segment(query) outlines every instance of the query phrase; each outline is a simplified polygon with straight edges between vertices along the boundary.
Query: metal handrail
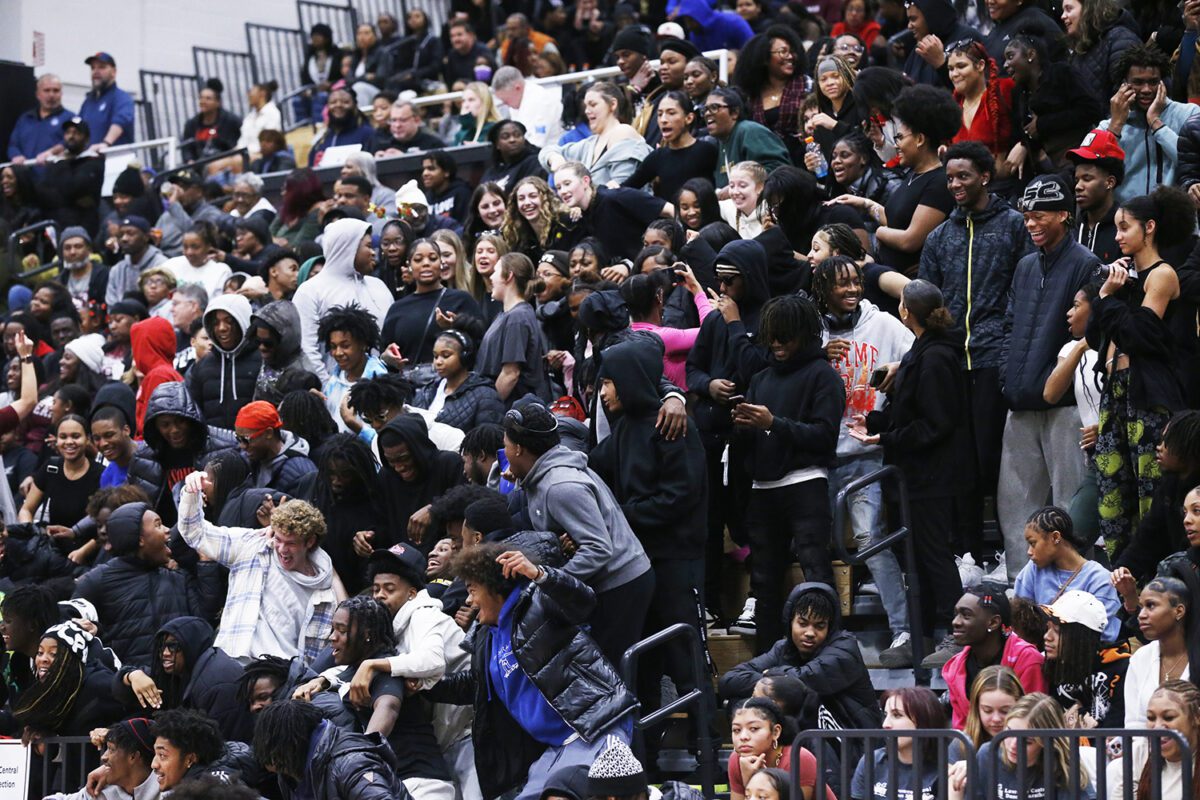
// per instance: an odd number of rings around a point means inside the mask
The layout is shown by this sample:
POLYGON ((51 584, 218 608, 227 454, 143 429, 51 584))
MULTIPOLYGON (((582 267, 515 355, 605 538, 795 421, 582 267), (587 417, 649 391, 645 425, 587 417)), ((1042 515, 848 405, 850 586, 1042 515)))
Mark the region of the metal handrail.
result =
POLYGON ((638 660, 643 653, 659 647, 676 638, 685 638, 689 645, 693 688, 645 717, 634 717, 635 729, 642 730, 662 724, 673 714, 686 710, 696 725, 699 751, 698 762, 705 797, 714 797, 714 778, 716 743, 712 735, 711 721, 703 687, 712 686, 705 667, 699 631, 694 626, 684 623, 677 623, 636 643, 626 650, 621 659, 621 676, 630 692, 636 692, 638 660))
MULTIPOLYGON (((900 797, 898 782, 898 760, 896 754, 900 738, 913 739, 913 765, 916 779, 912 786, 923 787, 922 776, 926 774, 945 776, 949 766, 949 748, 955 741, 962 746, 967 766, 967 787, 970 791, 975 786, 977 765, 973 743, 963 732, 953 729, 893 730, 853 729, 849 730, 806 730, 793 739, 790 763, 791 785, 791 800, 803 800, 799 774, 801 762, 800 753, 803 741, 816 741, 819 746, 809 749, 816 761, 816 782, 812 797, 823 800, 828 786, 824 743, 836 742, 841 745, 838 760, 841 797, 849 796, 851 778, 857 766, 847 756, 863 756, 865 785, 872 796, 875 783, 875 769, 872 742, 880 742, 887 749, 889 797, 900 797), (933 740, 937 756, 936 772, 922 757, 922 743, 926 740, 933 740), (862 753, 852 746, 861 742, 862 753)), ((948 793, 947 781, 940 780, 937 800, 946 800, 948 793)), ((915 788, 914 797, 921 789, 915 788)))
POLYGON ((833 515, 832 544, 839 559, 848 565, 863 565, 868 558, 904 542, 906 590, 914 671, 919 679, 923 679, 925 671, 919 666, 924 657, 923 628, 920 607, 921 598, 911 526, 910 505, 904 476, 896 465, 886 465, 843 486, 838 493, 833 515), (886 478, 895 481, 901 525, 883 538, 852 554, 846 549, 843 532, 850 495, 875 483, 882 483, 886 478))
MULTIPOLYGON (((65 785, 66 781, 65 769, 70 762, 67 756, 78 745, 78 764, 82 782, 86 780, 88 769, 88 758, 91 741, 88 736, 56 736, 43 738, 41 742, 46 748, 46 756, 41 757, 41 782, 42 795, 52 794, 56 792, 71 793, 78 787, 65 785), (64 767, 58 774, 58 785, 54 787, 50 785, 51 769, 56 766, 64 767), (51 747, 56 745, 65 749, 55 757, 48 757, 51 747)), ((99 754, 95 753, 96 763, 99 764, 99 754)))
MULTIPOLYGON (((8 236, 8 252, 11 262, 5 267, 19 265, 21 261, 19 241, 21 237, 27 234, 40 234, 48 230, 57 230, 59 224, 54 220, 48 218, 13 231, 8 236)), ((58 263, 56 258, 51 258, 34 269, 11 276, 13 280, 20 281, 26 280, 47 271, 58 263)))

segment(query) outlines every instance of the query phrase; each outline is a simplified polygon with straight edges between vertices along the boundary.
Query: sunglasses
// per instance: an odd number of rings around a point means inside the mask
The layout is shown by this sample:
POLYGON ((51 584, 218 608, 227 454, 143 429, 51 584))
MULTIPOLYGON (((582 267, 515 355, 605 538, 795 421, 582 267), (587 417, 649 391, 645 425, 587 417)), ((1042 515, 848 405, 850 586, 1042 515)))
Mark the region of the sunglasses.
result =
POLYGON ((250 436, 241 435, 239 434, 235 435, 235 439, 237 443, 244 446, 248 446, 250 442, 265 435, 270 429, 265 429, 250 436))

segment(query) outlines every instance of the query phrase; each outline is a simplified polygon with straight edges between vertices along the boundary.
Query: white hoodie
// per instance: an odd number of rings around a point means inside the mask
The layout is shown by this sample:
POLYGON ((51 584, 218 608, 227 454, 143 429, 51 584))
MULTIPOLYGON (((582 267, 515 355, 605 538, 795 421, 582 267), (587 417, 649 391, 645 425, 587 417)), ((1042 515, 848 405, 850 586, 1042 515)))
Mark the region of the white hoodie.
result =
MULTIPOLYGON (((830 329, 828 317, 824 319, 823 345, 834 339, 850 340, 851 346, 847 354, 837 361, 831 363, 845 382, 847 400, 843 420, 848 423, 855 414, 866 414, 883 406, 884 395, 868 385, 874 370, 886 364, 899 361, 910 349, 916 337, 898 319, 874 306, 869 300, 861 299, 859 307, 859 316, 852 329, 830 329)), ((848 428, 843 424, 839 432, 837 455, 840 458, 879 453, 879 447, 866 445, 850 436, 848 428)))
POLYGON ((354 268, 354 258, 362 239, 371 229, 367 222, 351 219, 340 219, 326 227, 323 234, 324 267, 320 273, 306 281, 297 288, 292 300, 299 314, 301 326, 301 349, 323 383, 329 376, 318 341, 317 333, 321 319, 332 307, 357 304, 372 314, 380 328, 393 299, 386 285, 378 278, 360 275, 354 268))

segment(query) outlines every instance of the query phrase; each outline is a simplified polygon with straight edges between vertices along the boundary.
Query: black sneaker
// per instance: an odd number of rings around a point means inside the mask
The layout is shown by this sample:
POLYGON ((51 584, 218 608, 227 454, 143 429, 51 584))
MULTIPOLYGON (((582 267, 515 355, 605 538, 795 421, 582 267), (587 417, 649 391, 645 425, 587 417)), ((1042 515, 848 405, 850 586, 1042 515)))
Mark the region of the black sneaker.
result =
POLYGON ((750 636, 756 635, 755 613, 756 599, 750 596, 746 601, 743 609, 739 616, 728 628, 728 633, 750 636))

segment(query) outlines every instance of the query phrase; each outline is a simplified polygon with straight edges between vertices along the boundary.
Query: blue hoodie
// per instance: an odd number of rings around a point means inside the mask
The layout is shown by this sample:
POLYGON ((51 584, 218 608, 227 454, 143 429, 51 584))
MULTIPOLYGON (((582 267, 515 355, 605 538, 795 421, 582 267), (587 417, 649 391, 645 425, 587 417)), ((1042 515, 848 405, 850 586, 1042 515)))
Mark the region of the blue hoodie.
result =
MULTIPOLYGON (((1195 105, 1168 100, 1160 118, 1164 124, 1156 133, 1150 131, 1143 111, 1138 107, 1131 109, 1128 119, 1118 138, 1124 152, 1125 178, 1116 188, 1115 197, 1118 204, 1138 196, 1151 193, 1160 185, 1175 185, 1178 160, 1178 147, 1179 133, 1194 114, 1199 113, 1195 105)), ((1111 124, 1111 118, 1099 122, 1098 128, 1108 130, 1111 124)))
POLYGON ((696 30, 689 30, 688 39, 702 51, 722 49, 741 49, 754 34, 749 24, 734 12, 714 10, 708 0, 669 0, 667 7, 668 17, 673 20, 686 16, 697 22, 700 27, 696 30))

